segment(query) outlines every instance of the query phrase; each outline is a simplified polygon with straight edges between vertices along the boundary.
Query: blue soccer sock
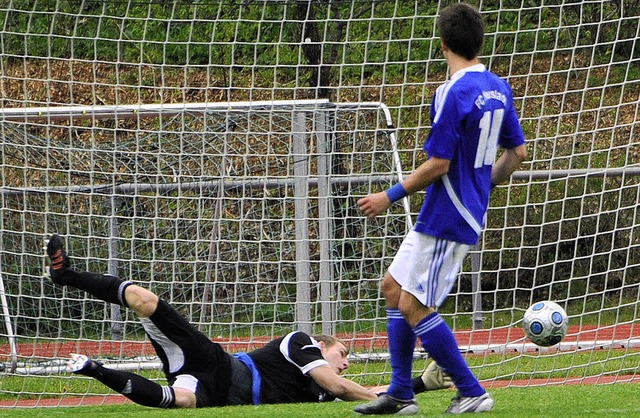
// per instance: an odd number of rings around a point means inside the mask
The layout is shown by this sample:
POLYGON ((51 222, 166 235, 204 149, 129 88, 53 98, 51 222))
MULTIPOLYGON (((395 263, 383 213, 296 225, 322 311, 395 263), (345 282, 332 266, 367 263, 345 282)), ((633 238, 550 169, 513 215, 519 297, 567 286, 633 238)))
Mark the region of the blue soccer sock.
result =
POLYGON ((413 398, 412 371, 413 357, 416 341, 416 337, 411 327, 406 321, 398 309, 387 308, 387 326, 388 340, 392 373, 391 382, 387 392, 391 396, 397 399, 404 400, 408 400, 413 398))
POLYGON ((414 331, 417 336, 421 339, 423 348, 430 356, 444 371, 450 375, 460 395, 464 397, 475 397, 480 396, 486 392, 477 379, 470 370, 466 362, 460 353, 456 340, 450 328, 436 311, 419 322, 414 331))

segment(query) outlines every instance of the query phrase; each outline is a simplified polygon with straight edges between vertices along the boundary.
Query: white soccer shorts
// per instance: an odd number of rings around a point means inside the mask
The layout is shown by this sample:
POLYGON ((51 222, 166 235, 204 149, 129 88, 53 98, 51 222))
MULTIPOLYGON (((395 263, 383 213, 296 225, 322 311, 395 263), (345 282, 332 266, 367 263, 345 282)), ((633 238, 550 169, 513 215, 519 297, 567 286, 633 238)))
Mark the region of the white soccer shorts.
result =
POLYGON ((388 270, 391 275, 401 288, 415 296, 423 305, 430 307, 439 307, 450 293, 453 286, 456 281, 464 259, 470 249, 469 245, 459 243, 438 238, 411 230, 407 235, 401 245, 388 270))

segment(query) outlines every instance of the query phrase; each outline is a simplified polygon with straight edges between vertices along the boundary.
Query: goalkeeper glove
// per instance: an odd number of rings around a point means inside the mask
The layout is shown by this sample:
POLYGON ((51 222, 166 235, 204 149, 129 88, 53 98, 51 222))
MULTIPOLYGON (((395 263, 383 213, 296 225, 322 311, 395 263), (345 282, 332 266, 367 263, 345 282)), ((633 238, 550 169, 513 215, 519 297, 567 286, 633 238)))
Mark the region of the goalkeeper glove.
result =
POLYGON ((450 376, 444 372, 436 362, 432 360, 421 375, 412 379, 414 393, 420 393, 426 391, 444 389, 453 386, 453 382, 450 376))

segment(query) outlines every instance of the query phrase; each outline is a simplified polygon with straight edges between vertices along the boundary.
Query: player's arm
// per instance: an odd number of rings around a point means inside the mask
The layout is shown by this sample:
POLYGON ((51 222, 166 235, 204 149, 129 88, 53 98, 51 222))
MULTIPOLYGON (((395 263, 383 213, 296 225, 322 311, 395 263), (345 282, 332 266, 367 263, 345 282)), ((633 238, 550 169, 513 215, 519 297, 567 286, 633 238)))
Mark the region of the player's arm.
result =
MULTIPOLYGON (((418 394, 426 391, 430 391, 451 388, 453 384, 452 378, 440 368, 435 361, 431 361, 420 376, 412 377, 412 385, 414 394, 418 394)), ((371 389, 373 392, 378 393, 384 392, 388 389, 389 385, 382 386, 379 386, 371 389)))
POLYGON ((398 183, 386 191, 372 194, 359 199, 357 203, 360 209, 367 217, 372 218, 387 210, 392 203, 414 193, 423 190, 449 171, 450 160, 435 157, 431 157, 417 168, 400 183, 398 183))
POLYGON ((504 182, 508 180, 512 174, 527 156, 524 134, 514 107, 512 105, 505 113, 500 135, 499 144, 505 150, 495 162, 492 168, 491 181, 492 185, 496 185, 504 182))
POLYGON ((492 171, 491 184, 496 185, 508 180, 511 175, 527 156, 526 144, 522 144, 513 148, 507 149, 503 152, 493 166, 492 171))
POLYGON ((328 365, 322 365, 312 369, 309 373, 316 383, 329 393, 336 397, 346 401, 351 400, 371 400, 377 397, 375 393, 352 381, 342 377, 335 373, 333 369, 328 365))

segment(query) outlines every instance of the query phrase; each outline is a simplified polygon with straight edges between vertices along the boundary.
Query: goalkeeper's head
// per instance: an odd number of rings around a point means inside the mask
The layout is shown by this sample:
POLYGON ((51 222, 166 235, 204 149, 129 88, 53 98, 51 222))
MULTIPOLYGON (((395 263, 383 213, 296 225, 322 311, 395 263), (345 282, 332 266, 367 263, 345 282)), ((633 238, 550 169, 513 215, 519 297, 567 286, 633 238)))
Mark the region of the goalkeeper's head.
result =
POLYGON ((339 375, 343 373, 349 366, 349 362, 348 358, 349 350, 343 342, 334 336, 326 335, 314 335, 313 339, 318 342, 320 348, 324 359, 328 362, 330 367, 339 375))
POLYGON ((440 15, 438 26, 442 43, 452 52, 470 61, 478 56, 483 44, 485 23, 479 11, 470 5, 462 3, 455 3, 445 8, 440 15))

